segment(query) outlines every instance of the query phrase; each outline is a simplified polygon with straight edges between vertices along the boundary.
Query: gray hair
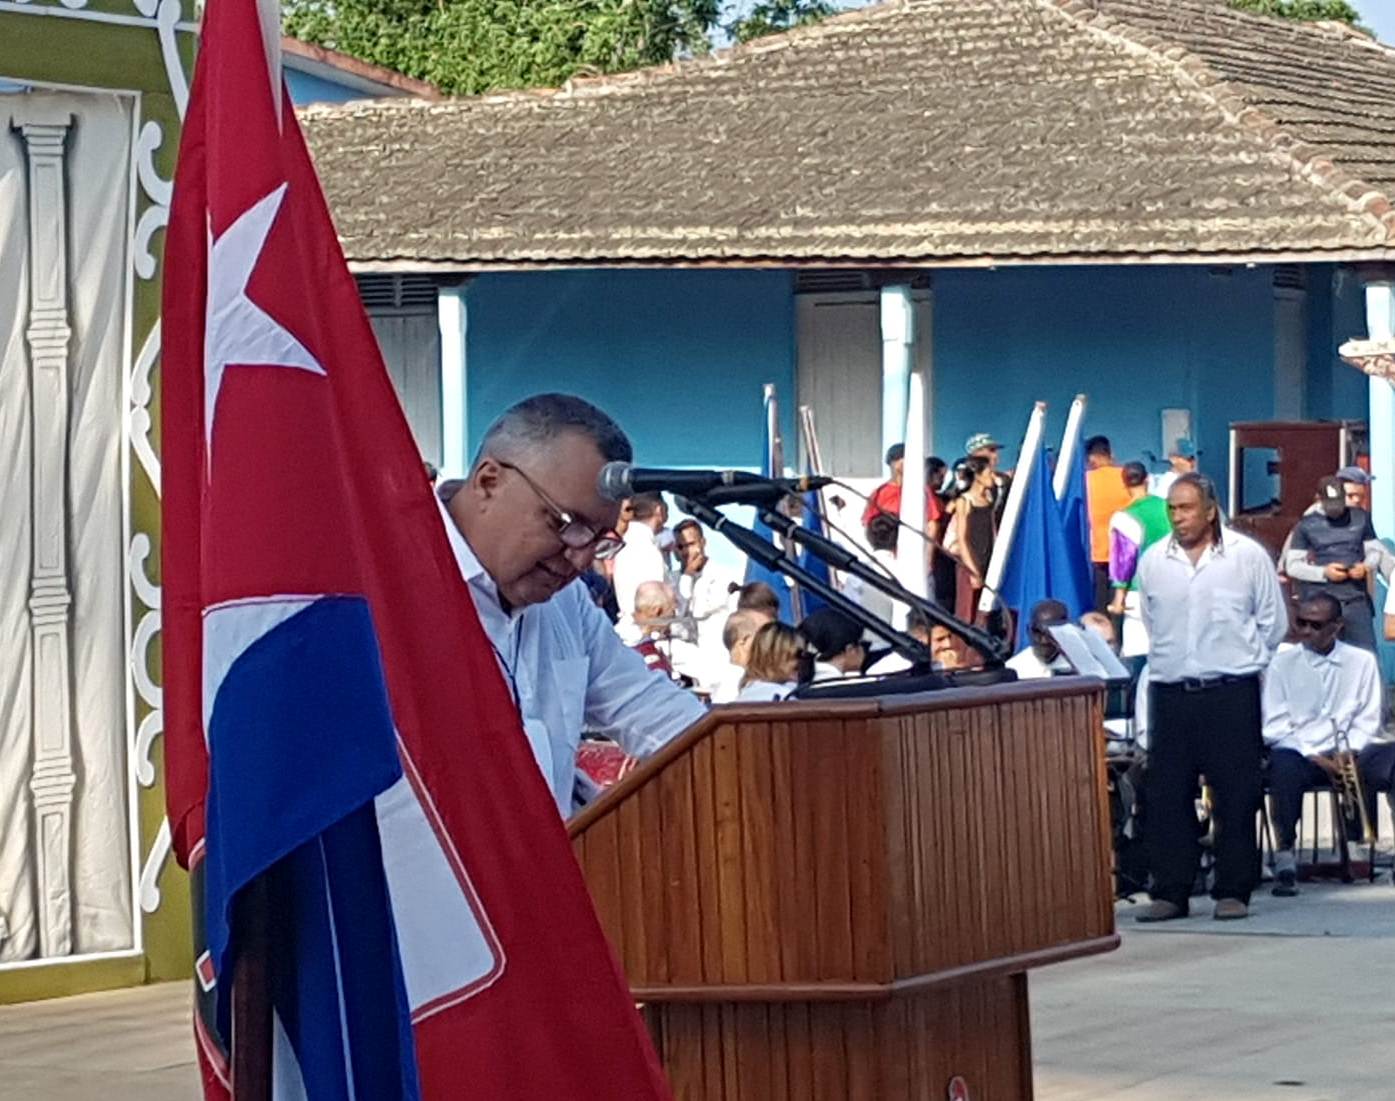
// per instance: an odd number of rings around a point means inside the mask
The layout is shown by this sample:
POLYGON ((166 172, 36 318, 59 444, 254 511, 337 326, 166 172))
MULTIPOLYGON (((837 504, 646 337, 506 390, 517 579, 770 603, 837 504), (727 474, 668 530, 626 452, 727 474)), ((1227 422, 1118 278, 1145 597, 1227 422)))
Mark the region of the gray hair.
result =
POLYGON ((488 429, 471 465, 476 467, 487 454, 509 460, 524 457, 530 452, 548 445, 564 432, 577 432, 591 440, 605 461, 632 462, 634 449, 624 431, 603 411, 580 397, 559 393, 543 393, 525 399, 506 410, 488 429))

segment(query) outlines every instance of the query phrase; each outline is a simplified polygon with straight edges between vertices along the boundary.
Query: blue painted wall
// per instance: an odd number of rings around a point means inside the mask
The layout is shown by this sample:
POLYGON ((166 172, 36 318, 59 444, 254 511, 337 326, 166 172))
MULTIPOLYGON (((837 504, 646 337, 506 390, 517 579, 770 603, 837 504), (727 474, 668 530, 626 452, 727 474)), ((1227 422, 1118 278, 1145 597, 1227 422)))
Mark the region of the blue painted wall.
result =
MULTIPOLYGON (((967 435, 985 430, 1005 441, 1012 462, 1034 400, 1049 402, 1048 440, 1058 442, 1070 401, 1078 391, 1091 398, 1085 432, 1108 434, 1121 461, 1161 451, 1161 409, 1189 407, 1204 469, 1225 483, 1230 421, 1273 417, 1273 268, 1124 266, 939 271, 934 275, 934 450, 948 460, 960 455, 967 435)), ((755 466, 761 459, 760 383, 777 382, 791 440, 796 361, 792 285, 789 273, 655 270, 514 273, 482 275, 467 287, 468 437, 473 448, 497 412, 529 393, 551 388, 579 392, 611 411, 634 438, 640 461, 657 465, 755 466)), ((1365 330, 1358 282, 1329 265, 1310 266, 1307 415, 1314 418, 1366 417, 1366 382, 1335 357, 1338 343, 1365 330)))
MULTIPOLYGON (((1048 439, 1058 442, 1071 400, 1078 391, 1090 398, 1084 432, 1109 436, 1121 461, 1162 452, 1160 411, 1165 408, 1190 408, 1195 439, 1203 453, 1202 468, 1222 479, 1228 459, 1228 423, 1236 419, 1268 419, 1273 413, 1273 302, 1271 269, 1123 266, 938 272, 935 277, 935 445, 948 459, 960 453, 967 434, 990 431, 1016 451, 1034 400, 1049 402, 1048 439)), ((1325 405, 1332 398, 1331 380, 1320 396, 1325 405)))
MULTIPOLYGON (((371 98, 371 94, 357 88, 351 88, 324 78, 285 67, 284 72, 292 102, 297 105, 316 103, 340 103, 356 100, 371 98)), ((386 90, 383 94, 395 94, 386 90)))
POLYGON ((778 384, 787 439, 792 439, 795 349, 792 280, 786 272, 646 271, 584 271, 486 274, 469 283, 466 293, 467 444, 472 453, 491 421, 510 404, 532 393, 556 389, 576 393, 604 407, 632 437, 638 462, 651 465, 758 466, 761 460, 763 382, 778 384))

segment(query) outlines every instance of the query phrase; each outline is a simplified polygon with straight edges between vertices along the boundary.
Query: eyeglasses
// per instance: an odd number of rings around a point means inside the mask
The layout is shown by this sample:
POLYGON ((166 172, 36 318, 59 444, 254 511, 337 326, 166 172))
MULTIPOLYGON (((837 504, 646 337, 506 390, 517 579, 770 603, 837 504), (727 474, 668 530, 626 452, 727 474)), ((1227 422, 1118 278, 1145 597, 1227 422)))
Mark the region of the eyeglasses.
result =
POLYGON ((597 560, 606 560, 614 557, 624 545, 621 537, 612 529, 599 530, 593 525, 557 505, 527 473, 514 464, 495 458, 496 464, 518 474, 526 483, 551 514, 554 521, 555 533, 560 542, 569 550, 582 551, 591 551, 597 560))
POLYGON ((1318 621, 1296 615, 1294 624, 1298 627, 1316 631, 1320 631, 1335 623, 1335 620, 1318 621))

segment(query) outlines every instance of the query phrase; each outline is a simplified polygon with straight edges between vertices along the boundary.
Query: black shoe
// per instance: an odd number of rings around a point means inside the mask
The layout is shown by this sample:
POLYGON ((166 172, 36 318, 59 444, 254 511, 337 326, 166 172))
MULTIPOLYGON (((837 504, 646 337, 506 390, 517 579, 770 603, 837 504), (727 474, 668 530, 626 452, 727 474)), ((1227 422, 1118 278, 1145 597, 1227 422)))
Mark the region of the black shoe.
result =
POLYGON ((1277 873, 1275 885, 1271 890, 1271 894, 1277 897, 1295 897, 1299 892, 1296 880, 1296 872, 1292 870, 1282 870, 1277 873))

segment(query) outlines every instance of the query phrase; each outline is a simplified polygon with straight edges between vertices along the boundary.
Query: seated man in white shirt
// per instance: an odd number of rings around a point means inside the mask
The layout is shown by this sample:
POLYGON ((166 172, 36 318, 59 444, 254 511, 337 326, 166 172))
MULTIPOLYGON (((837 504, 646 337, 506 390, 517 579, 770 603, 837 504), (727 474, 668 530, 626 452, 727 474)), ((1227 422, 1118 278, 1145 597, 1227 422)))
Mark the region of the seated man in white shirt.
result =
POLYGON ((724 703, 734 701, 740 693, 751 651, 752 642, 756 634, 765 624, 773 621, 774 617, 764 611, 755 609, 741 609, 728 616, 724 626, 722 640, 727 650, 729 659, 728 667, 721 675, 711 697, 712 703, 724 703))
POLYGON ((640 585, 648 581, 667 582, 668 572, 664 553, 659 544, 659 535, 667 521, 667 507, 661 495, 656 493, 636 494, 629 502, 633 517, 622 535, 623 546, 614 554, 612 578, 619 618, 615 628, 625 642, 632 644, 638 641, 641 632, 634 622, 635 596, 640 585))
POLYGON ((800 625, 799 631, 814 652, 813 681, 835 679, 861 673, 867 651, 862 638, 862 628, 847 616, 832 608, 820 608, 805 618, 800 625))
MULTIPOLYGON (((487 431, 467 480, 443 488, 443 516, 455 555, 483 627, 518 704, 526 736, 562 815, 573 812, 577 747, 584 729, 607 734, 632 756, 647 757, 700 718, 706 711, 698 698, 648 671, 641 656, 623 644, 578 577, 598 557, 614 553, 621 542, 612 530, 619 506, 597 494, 597 475, 606 461, 632 462, 632 448, 625 434, 606 414, 578 397, 543 393, 508 409, 487 431)), ((468 721, 468 701, 463 701, 462 721, 468 721)))
POLYGON ((1019 652, 1006 662, 1006 667, 1014 671, 1020 679, 1037 679, 1070 673, 1070 667, 1049 631, 1049 627, 1069 623, 1069 611, 1062 602, 1052 599, 1039 601, 1032 609, 1029 631, 1030 645, 1019 652))
POLYGON ((1337 775, 1338 734, 1345 734, 1351 751, 1360 754, 1379 732, 1381 715, 1381 684, 1376 659, 1369 651, 1337 640, 1343 626, 1340 603, 1329 594, 1318 593, 1303 601, 1298 608, 1294 627, 1301 644, 1279 652, 1269 666, 1263 687, 1263 737, 1270 751, 1269 782, 1276 836, 1275 866, 1276 884, 1272 894, 1283 897, 1297 895, 1295 837, 1304 791, 1337 775))

